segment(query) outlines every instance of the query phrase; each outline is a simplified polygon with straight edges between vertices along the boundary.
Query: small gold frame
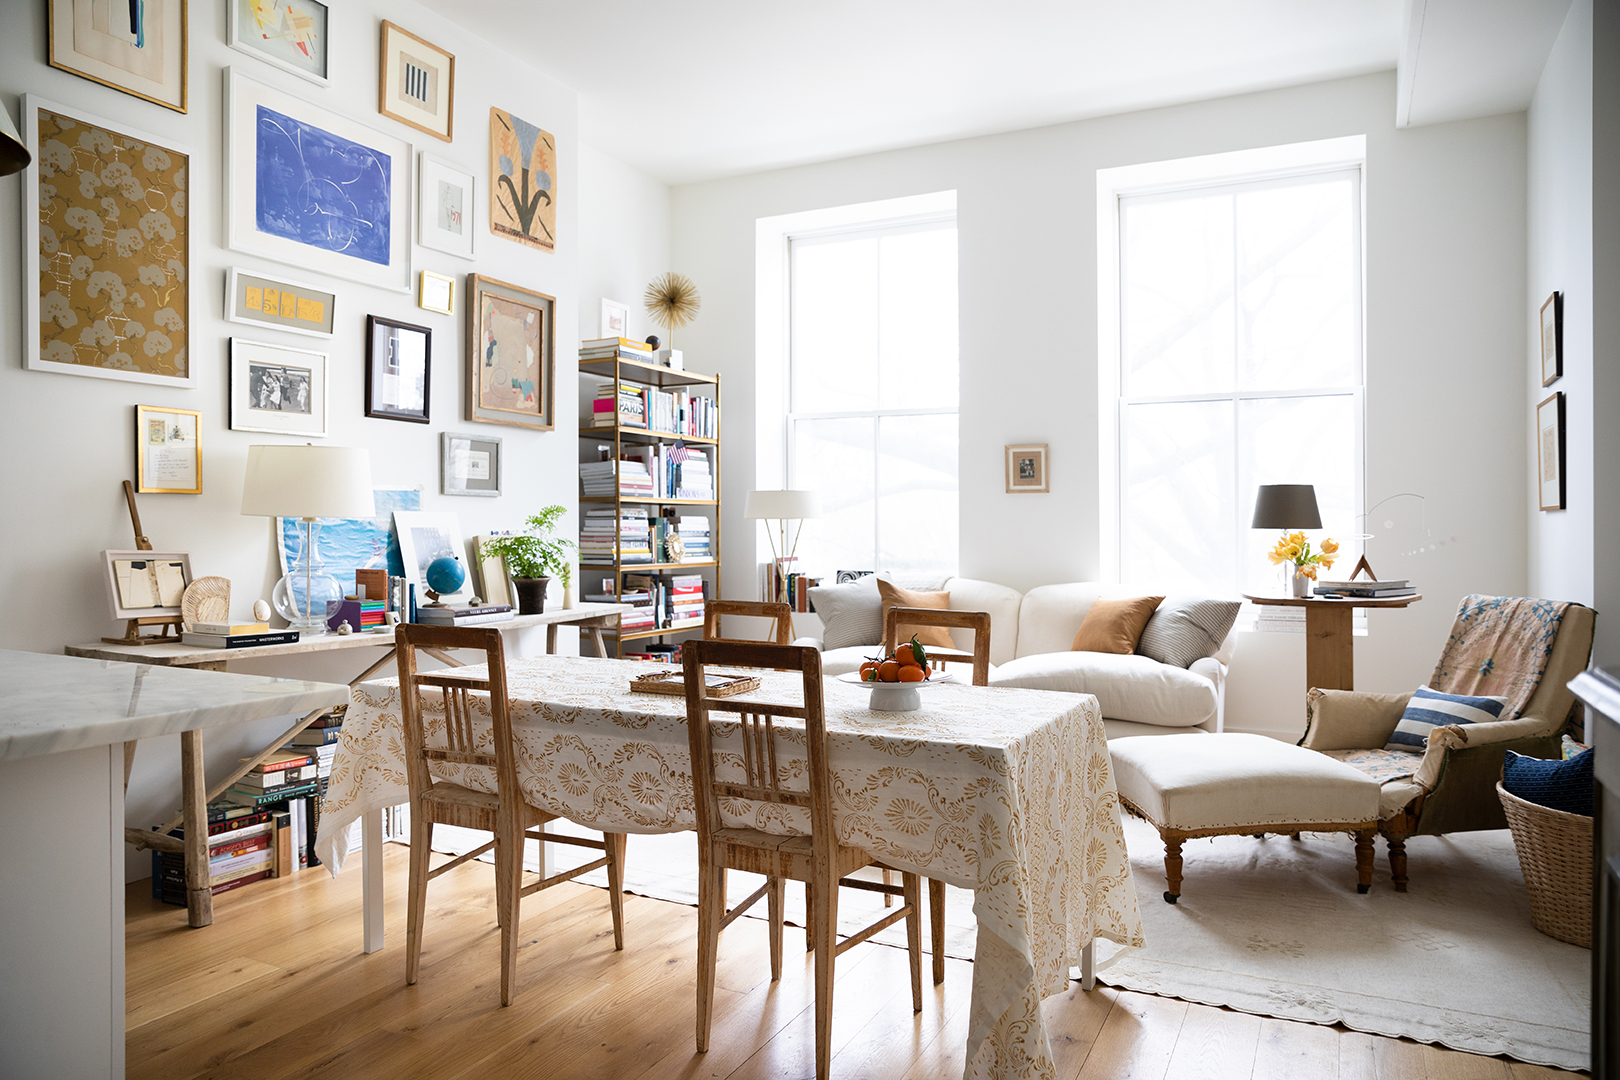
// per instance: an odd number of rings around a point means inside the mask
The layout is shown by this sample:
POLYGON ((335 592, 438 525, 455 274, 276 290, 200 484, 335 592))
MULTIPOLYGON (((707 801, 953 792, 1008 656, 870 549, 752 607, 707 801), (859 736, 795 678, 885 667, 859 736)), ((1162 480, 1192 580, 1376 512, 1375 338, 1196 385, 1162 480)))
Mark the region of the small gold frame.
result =
POLYGON ((445 315, 454 315, 455 289, 455 281, 453 277, 422 270, 419 276, 419 281, 417 303, 420 308, 445 315), (435 288, 442 288, 447 298, 443 307, 429 300, 430 281, 435 288))
POLYGON ((165 493, 200 494, 202 490, 200 446, 200 411, 137 405, 135 429, 137 467, 136 490, 141 493, 165 493))

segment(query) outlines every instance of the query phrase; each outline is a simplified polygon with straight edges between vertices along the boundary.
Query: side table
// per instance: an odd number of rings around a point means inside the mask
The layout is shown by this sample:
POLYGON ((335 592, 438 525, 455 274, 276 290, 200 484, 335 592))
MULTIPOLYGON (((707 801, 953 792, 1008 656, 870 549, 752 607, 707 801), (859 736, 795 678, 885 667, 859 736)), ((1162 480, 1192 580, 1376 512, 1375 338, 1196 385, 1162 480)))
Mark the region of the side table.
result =
POLYGON ((1306 614, 1306 688, 1354 690, 1352 611, 1356 608, 1402 608, 1422 599, 1421 594, 1401 597, 1378 599, 1357 598, 1347 599, 1262 596, 1243 594, 1246 600, 1264 606, 1305 607, 1306 614))

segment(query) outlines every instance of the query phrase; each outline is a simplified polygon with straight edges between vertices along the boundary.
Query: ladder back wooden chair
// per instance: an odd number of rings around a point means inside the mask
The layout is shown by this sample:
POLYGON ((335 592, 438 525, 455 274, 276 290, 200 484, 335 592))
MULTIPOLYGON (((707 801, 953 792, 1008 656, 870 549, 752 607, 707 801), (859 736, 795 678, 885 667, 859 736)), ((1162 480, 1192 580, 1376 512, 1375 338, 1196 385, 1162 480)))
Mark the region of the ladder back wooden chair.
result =
MULTIPOLYGON (((884 630, 884 655, 892 655, 896 646, 899 626, 913 627, 928 626, 970 629, 973 634, 973 646, 970 654, 956 650, 946 651, 924 645, 930 668, 943 671, 945 663, 972 663, 972 685, 987 686, 989 682, 991 623, 989 612, 907 607, 893 607, 887 612, 884 630)), ((936 984, 944 982, 945 884, 930 877, 928 884, 933 979, 936 984)), ((885 882, 890 880, 891 872, 885 871, 885 882)))
POLYGON ((502 1005, 511 1005, 515 992, 520 898, 601 867, 606 867, 616 949, 623 949, 622 865, 625 835, 606 833, 601 841, 544 832, 544 824, 557 816, 524 802, 518 780, 506 685, 502 635, 497 629, 401 624, 396 637, 410 804, 411 845, 406 962, 407 985, 417 983, 428 880, 494 849, 497 917, 501 929, 502 1005), (603 851, 603 858, 523 886, 523 853, 526 839, 574 845, 603 851), (492 841, 430 870, 432 827, 440 823, 491 832, 492 841), (424 673, 417 670, 417 649, 434 654, 463 649, 483 651, 488 664, 487 676, 479 678, 458 674, 455 668, 424 673), (492 794, 434 776, 432 764, 492 769, 497 790, 492 794), (423 692, 432 687, 443 695, 443 718, 424 718, 423 692))
POLYGON ((704 640, 743 640, 724 637, 720 631, 720 617, 726 615, 772 619, 775 645, 790 645, 793 639, 793 621, 791 608, 786 603, 721 600, 709 600, 705 605, 703 636, 704 640))
POLYGON ((840 844, 836 839, 827 748, 820 655, 814 648, 719 641, 695 641, 683 647, 688 722, 700 866, 696 1040, 698 1052, 706 1052, 710 1037, 719 932, 764 897, 769 899, 771 980, 780 979, 783 884, 788 878, 810 885, 809 936, 814 943, 816 1070, 818 1080, 829 1076, 834 968, 836 956, 902 919, 906 920, 914 1012, 922 1009, 919 875, 905 872, 902 887, 847 878, 877 860, 864 849, 840 844), (705 669, 713 666, 764 668, 800 672, 803 682, 803 706, 767 704, 739 698, 708 697, 705 669), (836 937, 839 886, 903 895, 904 904, 840 944, 836 937), (723 823, 720 800, 732 807, 745 803, 800 807, 809 813, 809 834, 788 836, 723 823), (727 912, 723 872, 729 868, 766 876, 765 883, 734 909, 727 912), (795 743, 784 736, 801 721, 809 770, 801 777, 790 776, 784 759, 795 743), (717 765, 726 769, 727 780, 717 778, 717 765), (742 779, 729 778, 740 765, 742 779), (725 735, 717 744, 716 727, 725 735))

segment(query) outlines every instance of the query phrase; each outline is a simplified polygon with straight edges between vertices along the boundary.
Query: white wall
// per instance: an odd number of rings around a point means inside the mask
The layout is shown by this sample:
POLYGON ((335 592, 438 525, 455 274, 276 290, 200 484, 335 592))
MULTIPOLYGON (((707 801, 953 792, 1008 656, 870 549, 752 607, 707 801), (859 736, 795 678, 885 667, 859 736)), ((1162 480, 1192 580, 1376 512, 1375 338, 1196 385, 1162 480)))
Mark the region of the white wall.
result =
MULTIPOLYGON (((19 94, 29 91, 192 148, 193 308, 191 357, 200 375, 196 390, 183 390, 23 370, 18 177, 0 180, 0 343, 0 438, 11 464, 0 481, 5 527, 0 545, 0 581, 10 615, 0 623, 0 648, 51 652, 123 630, 110 620, 98 573, 98 551, 134 546, 119 484, 134 472, 133 406, 140 403, 202 410, 203 494, 138 496, 143 526, 158 547, 190 551, 195 573, 228 576, 239 615, 277 579, 270 521, 238 514, 247 446, 289 439, 228 431, 227 337, 235 335, 330 351, 330 444, 369 446, 377 487, 421 487, 424 509, 456 512, 466 535, 519 525, 523 516, 548 503, 575 504, 575 370, 583 225, 576 93, 409 0, 350 0, 331 6, 332 82, 323 89, 226 46, 223 2, 193 2, 190 7, 190 113, 181 115, 46 66, 45 4, 6 3, 5 34, 0 40, 0 98, 16 117, 19 94), (475 271, 556 297, 557 431, 547 433, 464 422, 463 314, 440 316, 416 307, 413 295, 388 292, 233 253, 222 248, 222 68, 231 65, 308 101, 338 111, 462 165, 487 182, 489 108, 498 105, 540 125, 557 137, 558 246, 554 254, 536 251, 490 235, 480 213, 477 260, 470 261, 416 247, 415 266, 458 277, 475 271), (454 143, 443 143, 376 112, 378 25, 383 16, 458 55, 454 143), (364 328, 367 313, 428 325, 434 332, 430 426, 363 417, 364 328), (225 269, 233 264, 322 282, 339 296, 337 333, 329 342, 227 323, 221 319, 225 269), (506 494, 498 500, 439 496, 439 434, 447 429, 504 438, 506 494)), ((178 805, 178 740, 142 743, 129 796, 127 821, 137 827, 156 823, 178 805)), ((347 682, 366 662, 358 652, 273 664, 237 663, 232 669, 347 682)), ((270 721, 210 736, 209 761, 214 775, 284 726, 270 721)), ((544 636, 536 629, 517 644, 518 651, 543 652, 544 636)), ((148 857, 130 852, 131 879, 150 873, 148 857)), ((595 332, 595 293, 587 323, 595 332)))
POLYGON ((629 337, 642 341, 649 334, 664 334, 646 313, 642 300, 647 284, 670 268, 670 189, 664 183, 583 142, 579 148, 579 229, 582 243, 579 258, 579 337, 583 340, 599 337, 600 302, 604 298, 629 306, 629 337))
MULTIPOLYGON (((1404 490, 1424 493, 1436 550, 1408 557, 1380 555, 1379 574, 1418 578, 1426 599, 1408 610, 1372 613, 1370 636, 1357 640, 1358 686, 1374 690, 1409 689, 1429 677, 1459 599, 1470 592, 1520 593, 1526 586, 1526 509, 1517 477, 1525 475, 1525 122, 1522 114, 1398 131, 1393 128, 1395 77, 1388 73, 911 149, 674 188, 674 262, 704 290, 704 313, 683 336, 690 363, 724 373, 728 401, 753 399, 753 222, 758 217, 950 189, 957 191, 961 304, 961 573, 1018 587, 1097 576, 1100 556, 1097 531, 1095 173, 1098 168, 1354 134, 1367 135, 1367 322, 1368 494, 1371 502, 1404 490), (1051 495, 1004 495, 1002 446, 1023 441, 1051 443, 1051 495)), ((1237 728, 1298 731, 1303 703, 1303 638, 1251 633, 1240 642, 1229 688, 1228 722, 1237 728)), ((726 593, 745 597, 754 591, 752 531, 738 527, 743 497, 752 484, 753 418, 733 408, 726 418, 726 593)))

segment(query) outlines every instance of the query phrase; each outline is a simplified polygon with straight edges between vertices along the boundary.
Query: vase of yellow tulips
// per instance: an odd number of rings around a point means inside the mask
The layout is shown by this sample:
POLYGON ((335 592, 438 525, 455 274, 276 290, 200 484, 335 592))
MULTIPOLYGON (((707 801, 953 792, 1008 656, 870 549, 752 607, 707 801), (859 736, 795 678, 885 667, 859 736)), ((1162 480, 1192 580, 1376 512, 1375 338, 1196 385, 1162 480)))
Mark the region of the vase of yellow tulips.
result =
POLYGON ((1311 583, 1315 581, 1318 570, 1331 570, 1340 546, 1332 538, 1324 538, 1315 551, 1303 531, 1284 532, 1268 556, 1273 565, 1282 565, 1289 576, 1292 596, 1304 598, 1310 595, 1311 583))

